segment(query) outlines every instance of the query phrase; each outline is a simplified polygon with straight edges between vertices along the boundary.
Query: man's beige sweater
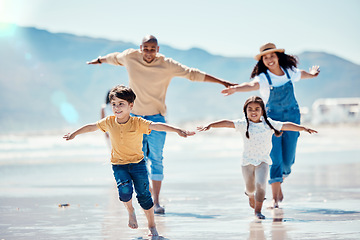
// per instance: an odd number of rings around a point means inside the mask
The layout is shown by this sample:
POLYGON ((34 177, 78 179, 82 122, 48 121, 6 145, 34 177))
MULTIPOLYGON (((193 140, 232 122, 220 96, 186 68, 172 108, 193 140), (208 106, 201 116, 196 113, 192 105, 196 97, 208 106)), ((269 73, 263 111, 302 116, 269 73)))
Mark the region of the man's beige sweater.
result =
POLYGON ((127 69, 129 77, 129 85, 136 94, 136 98, 132 112, 133 113, 139 115, 152 115, 159 114, 165 116, 166 110, 165 100, 167 89, 173 77, 181 77, 186 78, 192 81, 204 81, 205 77, 205 73, 197 69, 188 67, 177 62, 171 58, 167 58, 163 55, 157 54, 156 58, 150 63, 145 62, 140 51, 141 50, 129 49, 121 53, 117 52, 106 55, 106 60, 108 64, 125 66, 127 69))

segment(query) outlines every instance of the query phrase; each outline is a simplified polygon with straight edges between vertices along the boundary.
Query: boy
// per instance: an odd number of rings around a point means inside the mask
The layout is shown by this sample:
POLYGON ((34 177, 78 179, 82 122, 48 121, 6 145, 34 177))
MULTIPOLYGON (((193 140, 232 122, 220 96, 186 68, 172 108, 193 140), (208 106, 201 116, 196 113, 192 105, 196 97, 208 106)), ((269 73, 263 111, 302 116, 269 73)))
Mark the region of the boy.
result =
MULTIPOLYGON (((167 89, 173 77, 179 77, 186 78, 192 81, 207 82, 212 82, 220 84, 226 87, 236 85, 229 82, 212 76, 197 69, 188 67, 178 62, 159 53, 159 46, 156 37, 147 34, 143 39, 139 49, 128 49, 122 52, 115 52, 96 58, 86 63, 91 64, 100 64, 104 63, 113 65, 126 67, 129 77, 129 85, 138 96, 134 104, 132 114, 154 122, 161 122, 165 123, 166 107, 165 102, 167 89)), ((159 198, 162 182, 164 177, 163 170, 163 148, 165 143, 166 133, 162 132, 152 131, 151 134, 144 136, 143 143, 144 159, 151 161, 151 168, 150 177, 152 181, 152 185, 154 201, 154 207, 155 213, 164 214, 166 210, 160 204, 159 198)))
POLYGON ((119 198, 124 204, 129 214, 129 227, 135 229, 138 227, 136 217, 132 203, 133 183, 137 196, 138 202, 143 209, 147 218, 150 235, 154 236, 158 236, 154 219, 153 201, 149 189, 149 181, 143 152, 142 151, 142 144, 143 134, 150 134, 151 130, 175 132, 184 137, 196 134, 194 132, 190 132, 162 123, 155 123, 139 117, 134 117, 130 116, 136 96, 131 88, 119 85, 111 89, 109 96, 110 103, 114 114, 102 119, 95 123, 85 125, 74 132, 66 134, 63 139, 70 140, 81 134, 95 131, 99 129, 109 133, 112 147, 111 156, 111 161, 115 179, 117 183, 119 198))

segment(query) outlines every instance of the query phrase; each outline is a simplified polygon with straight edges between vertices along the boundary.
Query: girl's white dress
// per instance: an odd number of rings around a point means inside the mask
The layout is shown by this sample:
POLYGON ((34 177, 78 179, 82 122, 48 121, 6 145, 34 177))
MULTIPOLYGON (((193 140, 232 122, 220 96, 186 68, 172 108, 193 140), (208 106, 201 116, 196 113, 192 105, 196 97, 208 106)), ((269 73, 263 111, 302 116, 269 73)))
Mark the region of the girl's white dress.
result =
MULTIPOLYGON (((261 122, 257 123, 250 121, 249 130, 249 138, 246 137, 247 122, 245 118, 236 120, 233 121, 235 126, 236 131, 240 132, 243 138, 244 147, 243 154, 243 159, 242 166, 245 166, 251 164, 255 166, 259 165, 263 162, 267 163, 271 166, 272 162, 270 157, 270 153, 272 148, 272 138, 274 131, 266 123, 262 116, 261 122)), ((278 121, 273 120, 269 118, 268 119, 274 128, 280 131, 282 127, 283 123, 278 121)))

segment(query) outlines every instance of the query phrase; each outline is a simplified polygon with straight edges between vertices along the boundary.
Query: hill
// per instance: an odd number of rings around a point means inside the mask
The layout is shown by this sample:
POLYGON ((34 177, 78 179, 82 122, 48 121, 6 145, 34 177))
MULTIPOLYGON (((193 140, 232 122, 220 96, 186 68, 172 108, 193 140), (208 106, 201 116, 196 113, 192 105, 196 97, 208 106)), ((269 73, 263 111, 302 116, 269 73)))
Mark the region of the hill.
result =
MULTIPOLYGON (((63 33, 51 33, 44 30, 28 27, 13 26, 14 32, 0 35, 0 50, 3 58, 0 65, 0 133, 18 132, 23 131, 30 132, 65 129, 72 129, 88 122, 94 122, 100 117, 100 106, 104 101, 107 90, 117 84, 128 84, 126 68, 108 65, 94 66, 87 65, 86 61, 111 52, 122 51, 128 48, 138 48, 138 44, 79 36, 63 33)), ((259 94, 257 92, 238 94, 227 97, 221 95, 222 86, 210 83, 194 83, 187 80, 175 78, 170 84, 167 97, 168 115, 168 122, 175 124, 197 120, 225 118, 237 118, 242 116, 242 106, 245 99, 250 95, 259 94)), ((313 65, 321 65, 321 73, 318 78, 298 82, 295 86, 298 99, 301 106, 310 106, 317 98, 332 97, 360 97, 360 66, 333 55, 322 52, 305 52, 298 55, 300 62, 299 68, 307 69, 313 65)), ((160 52, 188 66, 195 67, 212 75, 234 82, 240 83, 248 80, 253 67, 256 62, 251 58, 239 57, 235 58, 213 55, 201 49, 196 48, 181 50, 162 44, 160 38, 160 52)))

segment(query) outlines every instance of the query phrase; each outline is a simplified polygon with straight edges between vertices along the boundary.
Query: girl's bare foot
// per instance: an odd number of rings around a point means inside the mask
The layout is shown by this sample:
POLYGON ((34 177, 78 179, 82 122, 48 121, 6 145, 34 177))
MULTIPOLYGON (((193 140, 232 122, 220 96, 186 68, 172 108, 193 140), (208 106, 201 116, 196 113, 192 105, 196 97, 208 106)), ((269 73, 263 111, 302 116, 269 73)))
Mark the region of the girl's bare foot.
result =
POLYGON ((273 201, 273 208, 279 208, 279 204, 274 198, 273 201))
POLYGON ((138 227, 137 221, 136 217, 135 212, 131 212, 133 213, 129 213, 129 221, 128 226, 133 229, 137 229, 138 227))
POLYGON ((150 230, 149 236, 159 236, 157 231, 156 227, 149 227, 149 232, 150 230))
POLYGON ((264 214, 263 216, 261 212, 255 212, 255 214, 256 218, 261 219, 265 219, 265 218, 264 214))

